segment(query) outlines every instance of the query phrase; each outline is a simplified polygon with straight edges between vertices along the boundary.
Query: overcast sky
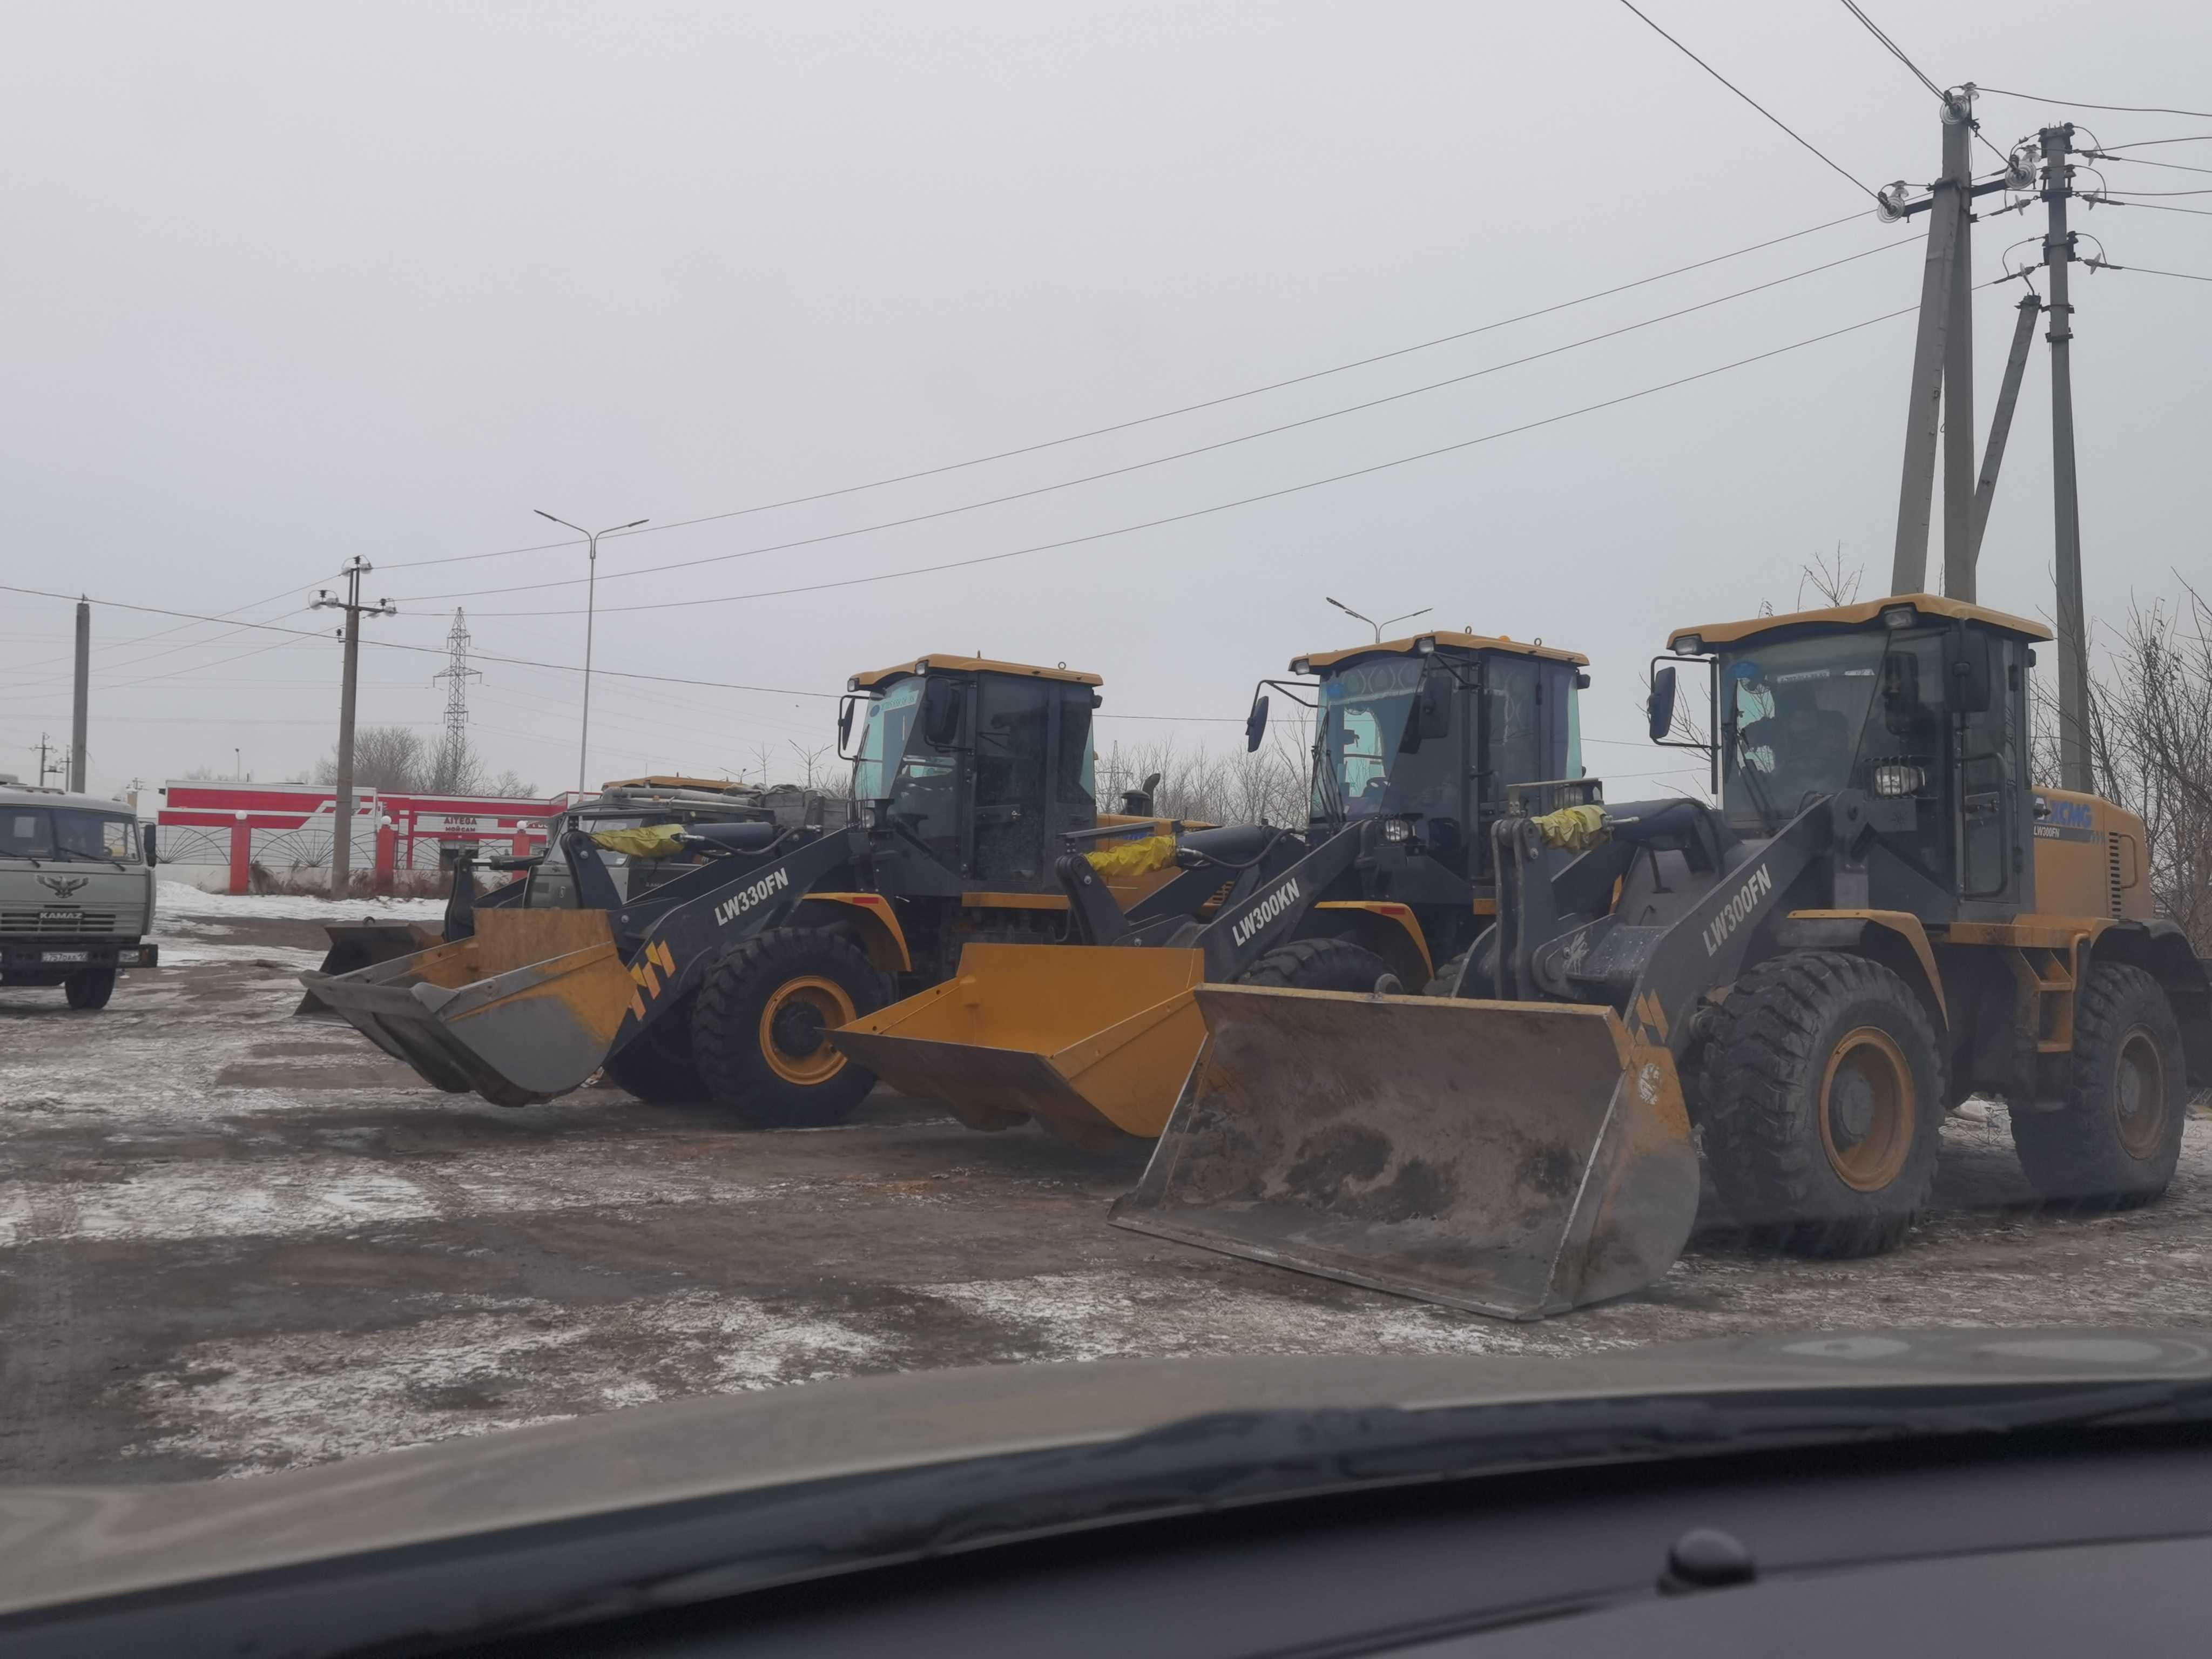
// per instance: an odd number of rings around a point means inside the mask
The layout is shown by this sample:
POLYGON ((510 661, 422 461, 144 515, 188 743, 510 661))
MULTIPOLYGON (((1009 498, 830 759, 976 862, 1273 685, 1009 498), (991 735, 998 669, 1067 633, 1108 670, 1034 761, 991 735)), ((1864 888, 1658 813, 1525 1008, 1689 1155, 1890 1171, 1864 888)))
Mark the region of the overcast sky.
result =
MULTIPOLYGON (((773 688, 744 692, 595 677, 592 781, 649 769, 777 772, 831 739, 831 697, 848 673, 937 650, 1085 666, 1107 677, 1103 740, 1230 743, 1256 677, 1362 635, 1322 599, 1587 651, 1591 769, 1626 779, 1668 763, 1638 741, 1641 671, 1669 627, 1796 603, 1801 565, 1841 548, 1872 594, 1887 585, 1911 334, 1909 317, 1497 441, 1146 530, 1103 535, 1551 418, 1913 304, 1921 225, 1880 226, 1864 198, 1612 0, 1545 4, 1154 4, 116 6, 11 3, 0 9, 0 185, 11 246, 0 267, 0 581, 300 629, 328 626, 305 602, 356 555, 403 614, 367 623, 361 719, 437 727, 436 647, 465 605, 484 672, 470 704, 480 749, 550 790, 574 783, 585 560, 533 507, 596 526, 644 516, 671 526, 1045 442, 1411 346, 1836 219, 1849 222, 1656 284, 1257 397, 908 483, 607 541, 599 564, 597 666, 773 688), (1676 319, 1370 410, 1030 498, 783 550, 754 550, 1060 483, 1469 374, 1869 250, 1869 257, 1676 319), (1099 539, 931 574, 780 593, 1089 537, 1099 539)), ((2076 384, 2088 605, 2107 620, 2211 572, 2205 404, 2212 283, 2077 274, 2076 384)), ((199 624, 96 605, 90 781, 101 793, 234 760, 264 779, 303 774, 334 740, 336 642, 199 624)), ((1937 170, 1937 101, 1834 0, 1649 0, 1644 10, 1868 185, 1937 170)), ((2212 12, 2185 3, 1918 8, 1869 6, 1928 74, 2110 104, 2212 105, 2212 12)), ((1983 601, 2032 616, 2051 611, 2048 362, 2038 344, 1983 555, 1983 601)), ((69 606, 0 593, 0 770, 31 774, 40 733, 67 734, 69 606)), ((2113 206, 2080 216, 2117 263, 2212 275, 2212 217, 2113 206)), ((1987 426, 2017 295, 1978 295, 1978 422, 1987 426)), ((2212 131, 2212 119, 2071 111, 2107 144, 2212 131)), ((2066 110, 1990 94, 1978 108, 1998 149, 2066 110)), ((1977 227, 1977 279, 2039 228, 2039 210, 1977 227)), ((2112 163, 2113 189, 2190 190, 2212 175, 2112 163)), ((2212 167, 2212 143, 2130 153, 2212 167)))

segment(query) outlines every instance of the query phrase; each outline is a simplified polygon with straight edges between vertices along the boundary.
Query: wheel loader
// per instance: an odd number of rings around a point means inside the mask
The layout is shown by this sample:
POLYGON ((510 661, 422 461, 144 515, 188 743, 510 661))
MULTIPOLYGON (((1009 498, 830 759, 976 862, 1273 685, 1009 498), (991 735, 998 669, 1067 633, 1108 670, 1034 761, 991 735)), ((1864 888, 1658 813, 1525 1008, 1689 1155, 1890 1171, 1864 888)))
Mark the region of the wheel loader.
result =
POLYGON ((1464 948, 1493 906, 1489 826, 1504 808, 1506 788, 1581 772, 1577 703, 1587 659, 1571 651, 1468 633, 1439 632, 1292 659, 1297 681, 1262 680, 1247 720, 1248 749, 1263 741, 1272 691, 1316 710, 1310 819, 1303 838, 1279 833, 1261 852, 1239 855, 1219 844, 1228 830, 1185 836, 1173 851, 1185 881, 1227 884, 1204 916, 1173 905, 1141 917, 1121 915, 1091 860, 1066 856, 1058 863, 1084 951, 975 944, 945 983, 840 1028, 830 1042, 904 1091, 942 1098, 969 1126, 998 1130, 1033 1119, 1078 1144, 1103 1146, 1158 1133, 1204 1038, 1194 988, 1230 982, 1339 990, 1422 989, 1439 962, 1464 948))
POLYGON ((2112 802, 2032 782, 2028 674, 2040 625, 1940 597, 1908 596, 1678 631, 1653 672, 1652 737, 1667 741, 1680 675, 1706 679, 1717 806, 1681 798, 1511 815, 1497 823, 1498 916, 1431 999, 1205 985, 1195 993, 1207 1041, 1141 1181, 1110 1212, 1119 1226, 1487 1314, 1530 1319, 1641 1289, 1668 1271, 1698 1221, 1703 1177, 1716 1221, 1757 1242, 1813 1256, 1855 1257, 1895 1246, 1929 1201, 1942 1116, 1972 1094, 2002 1099, 2025 1177, 2051 1204, 2095 1211, 2153 1201, 2173 1175, 2190 1091, 2212 1085, 2212 996, 2206 963, 2152 904, 2142 820, 2112 802))
MULTIPOLYGON (((599 1073, 650 1101, 708 1101, 756 1127, 832 1123, 855 1107, 874 1079, 823 1041, 825 1030, 947 975, 970 939, 1049 939, 1064 934, 1068 902, 1046 860, 1062 834, 1081 833, 1109 848, 1169 828, 1146 816, 1097 812, 1091 726, 1099 677, 1073 671, 940 654, 853 678, 839 714, 840 752, 854 762, 850 823, 718 822, 612 791, 564 820, 551 854, 530 864, 526 882, 477 901, 437 946, 343 975, 303 974, 309 994, 439 1087, 518 1107, 555 1098, 599 1073)), ((1212 891, 1159 867, 1115 878, 1119 902, 1141 920, 1159 905, 1195 905, 1212 891)))

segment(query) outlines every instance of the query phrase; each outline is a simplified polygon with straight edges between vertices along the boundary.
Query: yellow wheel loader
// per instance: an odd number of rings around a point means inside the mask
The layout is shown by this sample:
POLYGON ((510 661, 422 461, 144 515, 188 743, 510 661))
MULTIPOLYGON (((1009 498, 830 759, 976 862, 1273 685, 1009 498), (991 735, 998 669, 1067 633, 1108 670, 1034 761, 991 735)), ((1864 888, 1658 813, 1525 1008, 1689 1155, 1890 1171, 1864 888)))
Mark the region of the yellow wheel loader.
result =
POLYGON ((1255 826, 1182 834, 1170 849, 1182 881, 1220 894, 1195 915, 1188 891, 1142 914, 1121 915, 1087 858, 1060 860, 1078 937, 1095 948, 1073 953, 977 943, 944 983, 838 1030, 832 1043, 906 1092, 943 1098, 971 1127, 997 1130, 1034 1119, 1080 1145, 1158 1135, 1204 1041, 1194 988, 1231 982, 1321 990, 1421 989, 1487 920, 1492 884, 1489 826, 1504 810, 1506 788, 1580 773, 1577 691, 1587 684, 1586 658, 1565 650, 1472 634, 1437 633, 1294 659, 1290 669, 1310 681, 1262 680, 1246 723, 1249 749, 1263 740, 1272 690, 1316 711, 1311 811, 1303 839, 1285 833, 1254 849, 1255 826))
MULTIPOLYGON (((477 900, 458 881, 443 944, 341 975, 302 975, 310 995, 441 1088, 523 1106, 565 1094, 599 1072, 650 1101, 708 1101, 756 1127, 836 1122, 856 1107, 874 1079, 824 1042, 824 1032, 948 974, 969 939, 1061 938, 1069 903, 1047 860, 1062 834, 1084 833, 1106 842, 1145 837, 1164 827, 1146 816, 1097 812, 1091 727, 1100 679, 1078 671, 940 655, 853 678, 838 719, 841 752, 856 737, 851 821, 842 826, 703 821, 712 814, 614 789, 563 818, 554 856, 530 862, 526 881, 477 900)), ((1115 878, 1116 898, 1139 917, 1206 897, 1171 868, 1146 868, 1115 878)))
POLYGON ((1815 1255, 1856 1256, 1893 1247, 1929 1200, 1943 1115, 1974 1093, 2005 1100, 2023 1173, 2054 1205, 2111 1209, 2158 1198, 2174 1171, 2190 1090, 2212 1085, 2212 981, 2175 923, 2154 915, 2141 818, 2103 799, 2034 787, 2028 753, 2033 623, 1942 598, 1911 596, 1676 632, 1653 678, 1652 736, 1665 742, 1681 670, 1709 678, 1717 807, 1678 799, 1510 817, 1496 826, 1498 918, 1438 997, 1422 999, 1205 986, 1196 993, 1207 1042, 1141 1182, 1112 1210, 1116 1225, 1488 1314, 1529 1319, 1639 1289, 1667 1272, 1698 1218, 1701 1163, 1720 1221, 1778 1248, 1815 1255))

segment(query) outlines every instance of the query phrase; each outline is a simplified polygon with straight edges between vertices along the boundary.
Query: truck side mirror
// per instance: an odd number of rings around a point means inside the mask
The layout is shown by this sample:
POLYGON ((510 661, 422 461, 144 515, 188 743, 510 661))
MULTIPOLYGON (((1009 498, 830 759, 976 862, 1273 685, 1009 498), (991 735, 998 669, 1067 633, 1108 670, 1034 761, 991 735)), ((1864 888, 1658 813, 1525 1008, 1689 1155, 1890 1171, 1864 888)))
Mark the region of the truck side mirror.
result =
POLYGON ((1398 752, 1416 753, 1424 741, 1448 737, 1451 729, 1451 697, 1457 683, 1449 670, 1432 658, 1424 663, 1398 752))
POLYGON ((1267 696, 1263 694, 1255 697, 1245 723, 1245 732, 1248 752, 1256 752, 1262 742, 1267 721, 1270 701, 1267 696))
POLYGON ((961 688, 956 682, 932 678, 926 682, 922 702, 921 718, 924 738, 934 747, 944 750, 953 745, 958 738, 962 714, 961 688))
POLYGON ((1908 653, 1893 653, 1883 660, 1881 696, 1886 728, 1893 736, 1911 733, 1922 704, 1917 659, 1908 653))
POLYGON ((1674 728, 1677 692, 1677 671, 1670 665, 1660 667, 1653 673, 1648 704, 1649 733, 1651 742, 1663 742, 1674 728))
POLYGON ((1992 706, 1993 690, 1992 642, 1989 635, 1977 629, 1966 629, 1959 637, 1952 672, 1954 684, 1954 704, 1960 712, 1969 714, 1984 713, 1992 706))
POLYGON ((849 693, 841 702, 837 719, 838 747, 841 757, 849 744, 857 700, 849 693))
POLYGON ((157 846, 157 826, 153 823, 147 823, 141 828, 141 842, 144 861, 149 867, 158 864, 157 846))

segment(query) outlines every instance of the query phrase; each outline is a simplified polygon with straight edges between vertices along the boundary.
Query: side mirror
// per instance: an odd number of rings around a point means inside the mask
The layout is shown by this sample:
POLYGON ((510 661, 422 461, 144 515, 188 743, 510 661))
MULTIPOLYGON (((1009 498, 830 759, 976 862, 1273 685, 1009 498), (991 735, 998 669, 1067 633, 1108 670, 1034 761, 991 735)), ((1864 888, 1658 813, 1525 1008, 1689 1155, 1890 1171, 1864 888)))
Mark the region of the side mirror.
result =
POLYGON ((849 744, 856 703, 856 698, 849 693, 841 702, 837 719, 838 747, 842 755, 849 744))
POLYGON ((1449 670, 1431 659, 1423 667, 1399 747, 1399 753, 1416 753, 1425 741, 1448 737, 1451 728, 1451 695, 1457 684, 1449 670))
POLYGON ((1954 685, 1954 705, 1960 713, 1973 714, 1987 712, 1992 705, 1994 685, 1991 639, 1978 629, 1966 629, 1958 637, 1952 672, 1954 685))
POLYGON ((1267 721, 1270 701, 1263 693, 1256 697, 1248 715, 1245 728, 1248 752, 1256 752, 1262 742, 1267 721))
POLYGON ((961 686, 952 681, 931 678, 926 684, 922 702, 921 718, 924 738, 934 747, 945 750, 957 743, 960 730, 963 697, 961 686))
POLYGON ((144 861, 149 867, 158 864, 156 825, 149 823, 141 827, 142 847, 144 861))
POLYGON ((1881 691, 1885 726, 1893 736, 1910 734, 1921 711, 1922 702, 1917 657, 1908 653, 1893 653, 1884 659, 1881 691))
POLYGON ((1670 665, 1660 667, 1653 674, 1648 706, 1649 733, 1651 742, 1663 742, 1674 728, 1677 691, 1677 670, 1670 665))

